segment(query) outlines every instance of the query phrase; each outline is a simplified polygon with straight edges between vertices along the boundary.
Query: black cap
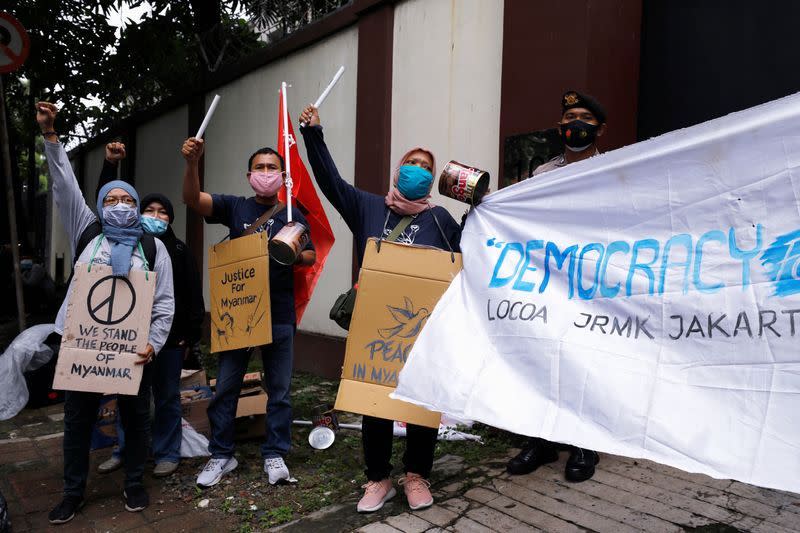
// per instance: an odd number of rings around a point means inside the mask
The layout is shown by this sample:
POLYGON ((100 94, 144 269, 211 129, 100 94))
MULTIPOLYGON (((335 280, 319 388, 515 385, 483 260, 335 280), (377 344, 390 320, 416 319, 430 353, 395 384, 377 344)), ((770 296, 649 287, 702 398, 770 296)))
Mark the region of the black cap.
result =
POLYGON ((147 195, 141 200, 140 205, 141 206, 140 211, 143 212, 152 202, 157 202, 163 205, 167 213, 170 224, 174 221, 174 209, 172 203, 165 195, 158 193, 152 193, 147 195))
POLYGON ((590 95, 583 94, 573 90, 565 92, 562 98, 562 114, 572 108, 585 108, 592 112, 600 123, 602 124, 606 122, 606 112, 602 105, 590 95))

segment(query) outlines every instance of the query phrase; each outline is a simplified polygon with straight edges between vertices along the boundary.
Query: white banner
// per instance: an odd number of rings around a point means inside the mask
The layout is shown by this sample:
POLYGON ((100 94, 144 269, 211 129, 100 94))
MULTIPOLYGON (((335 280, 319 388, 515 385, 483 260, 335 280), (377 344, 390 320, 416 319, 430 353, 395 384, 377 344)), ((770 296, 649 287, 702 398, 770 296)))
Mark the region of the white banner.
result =
POLYGON ((800 94, 566 166, 492 194, 470 215, 461 241, 465 266, 438 304, 401 373, 395 397, 441 411, 520 433, 619 455, 645 458, 691 471, 800 493, 800 132, 800 94))

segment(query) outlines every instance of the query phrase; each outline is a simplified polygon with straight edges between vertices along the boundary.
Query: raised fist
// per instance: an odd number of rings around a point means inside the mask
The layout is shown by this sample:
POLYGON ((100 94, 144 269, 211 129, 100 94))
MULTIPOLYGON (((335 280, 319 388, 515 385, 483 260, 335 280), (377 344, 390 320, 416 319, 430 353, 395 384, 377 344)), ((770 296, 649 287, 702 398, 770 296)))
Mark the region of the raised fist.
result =
POLYGON ((53 131, 55 118, 58 111, 57 107, 52 103, 40 101, 35 105, 37 113, 36 118, 42 132, 46 132, 53 131))
POLYGON ((300 116, 300 122, 308 126, 315 126, 320 125, 320 119, 318 109, 311 104, 309 104, 303 111, 300 116))
POLYGON ((126 157, 125 147, 124 143, 118 142, 111 142, 106 145, 105 150, 105 159, 110 162, 115 164, 126 157))
POLYGON ((194 163, 198 162, 204 151, 204 140, 191 137, 184 142, 181 150, 183 156, 187 162, 194 163))

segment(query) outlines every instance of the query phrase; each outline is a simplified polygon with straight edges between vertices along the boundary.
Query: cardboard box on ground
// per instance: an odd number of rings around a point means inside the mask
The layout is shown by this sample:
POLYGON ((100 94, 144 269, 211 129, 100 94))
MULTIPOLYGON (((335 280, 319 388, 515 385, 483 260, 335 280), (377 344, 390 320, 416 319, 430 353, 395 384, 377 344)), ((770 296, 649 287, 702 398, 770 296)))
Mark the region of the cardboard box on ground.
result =
MULTIPOLYGON (((259 437, 264 435, 265 427, 267 395, 262 387, 263 375, 259 372, 245 374, 237 406, 235 428, 235 438, 239 439, 259 437)), ((207 381, 205 371, 199 370, 190 373, 185 370, 181 380, 181 399, 182 417, 198 432, 206 436, 210 436, 210 425, 207 413, 207 409, 211 399, 208 395, 210 389, 216 385, 216 380, 207 381)))
POLYGON ((241 237, 212 246, 209 250, 209 269, 211 336, 211 353, 229 350, 266 345, 272 342, 270 306, 268 240, 265 232, 260 232, 241 237))
POLYGON ((430 427, 438 427, 441 415, 411 404, 389 398, 397 383, 397 377, 405 362, 415 341, 440 298, 462 267, 461 254, 425 247, 382 241, 379 248, 377 239, 370 239, 367 245, 358 283, 357 296, 346 347, 345 359, 335 409, 430 427))

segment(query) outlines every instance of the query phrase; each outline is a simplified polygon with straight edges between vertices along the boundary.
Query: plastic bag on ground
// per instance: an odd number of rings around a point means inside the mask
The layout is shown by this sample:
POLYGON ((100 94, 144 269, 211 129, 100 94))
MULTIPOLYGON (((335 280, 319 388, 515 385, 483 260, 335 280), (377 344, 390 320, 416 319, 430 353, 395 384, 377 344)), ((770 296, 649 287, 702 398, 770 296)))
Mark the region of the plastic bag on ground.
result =
MULTIPOLYGON (((457 429, 455 425, 445 425, 444 422, 439 426, 438 436, 438 440, 459 441, 463 441, 468 440, 477 442, 482 444, 482 438, 479 436, 463 432, 457 429)), ((393 434, 396 437, 405 437, 407 433, 406 424, 402 422, 394 421, 393 434)))
POLYGON ((211 455, 208 450, 209 441, 206 437, 196 431, 185 419, 181 419, 182 429, 182 437, 180 449, 180 454, 182 458, 209 456, 211 455))
POLYGON ((29 393, 24 376, 24 372, 35 370, 48 362, 53 357, 53 350, 43 343, 54 330, 54 324, 40 324, 27 329, 18 335, 4 353, 0 357, 0 420, 7 420, 17 415, 27 403, 29 398, 29 393))

